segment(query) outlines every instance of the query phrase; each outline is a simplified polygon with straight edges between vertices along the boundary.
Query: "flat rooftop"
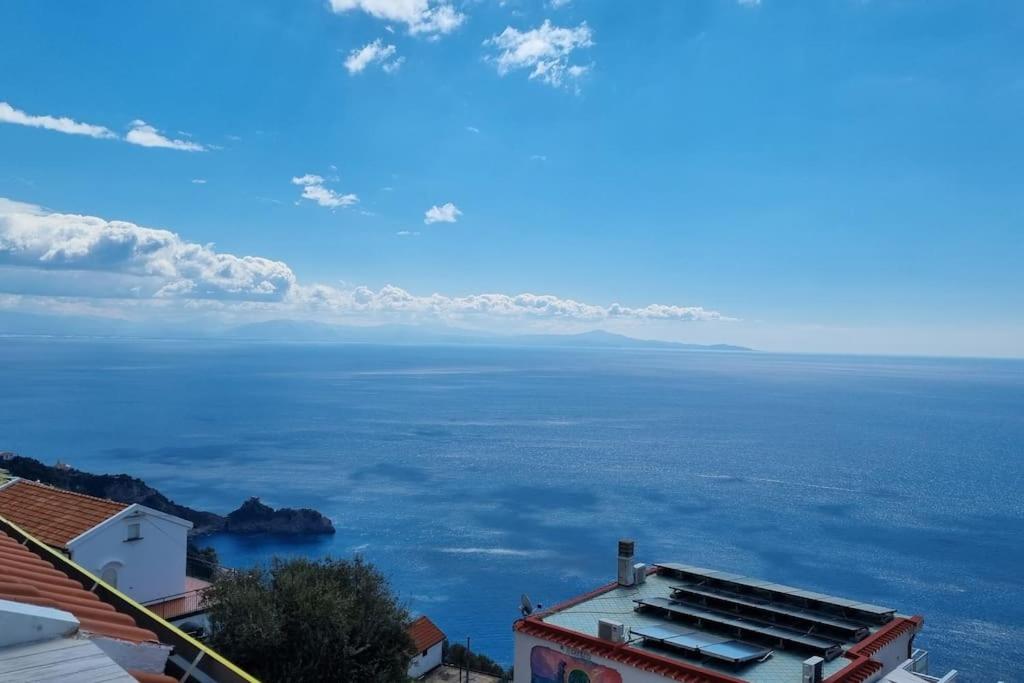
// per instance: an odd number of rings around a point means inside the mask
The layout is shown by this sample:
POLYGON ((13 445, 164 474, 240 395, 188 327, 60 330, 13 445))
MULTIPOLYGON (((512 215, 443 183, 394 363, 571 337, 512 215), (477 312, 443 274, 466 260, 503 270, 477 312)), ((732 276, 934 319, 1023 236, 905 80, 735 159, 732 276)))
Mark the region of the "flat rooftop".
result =
POLYGON ((531 619, 599 639, 599 621, 608 619, 626 626, 626 649, 642 651, 738 679, 754 682, 779 683, 801 680, 803 661, 816 655, 824 658, 824 678, 850 667, 858 646, 875 640, 880 631, 893 631, 894 626, 916 629, 918 623, 898 616, 891 608, 821 594, 735 574, 668 562, 655 566, 644 582, 633 586, 610 585, 579 598, 534 615, 531 619))

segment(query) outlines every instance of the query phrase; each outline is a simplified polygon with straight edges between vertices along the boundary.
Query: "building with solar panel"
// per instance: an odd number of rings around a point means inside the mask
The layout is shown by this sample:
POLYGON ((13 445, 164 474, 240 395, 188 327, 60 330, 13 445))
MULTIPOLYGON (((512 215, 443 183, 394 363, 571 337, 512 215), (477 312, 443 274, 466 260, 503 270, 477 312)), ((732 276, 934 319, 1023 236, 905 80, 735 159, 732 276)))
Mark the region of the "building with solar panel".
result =
POLYGON ((953 683, 956 670, 939 677, 927 675, 927 653, 912 646, 923 624, 922 617, 900 615, 894 609, 823 594, 735 574, 673 563, 646 565, 634 562, 634 542, 619 541, 617 581, 548 609, 535 611, 524 598, 524 617, 515 623, 515 683, 661 683, 668 680, 696 683, 953 683))

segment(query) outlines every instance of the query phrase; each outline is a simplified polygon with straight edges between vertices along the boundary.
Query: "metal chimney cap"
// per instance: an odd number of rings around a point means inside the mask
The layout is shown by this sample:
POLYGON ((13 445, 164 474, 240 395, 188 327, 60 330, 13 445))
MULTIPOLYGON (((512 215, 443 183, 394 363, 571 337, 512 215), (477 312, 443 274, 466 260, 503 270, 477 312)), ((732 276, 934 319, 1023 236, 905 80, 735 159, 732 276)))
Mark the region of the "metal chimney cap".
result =
POLYGON ((633 557, 635 549, 635 541, 632 539, 620 539, 618 543, 618 554, 622 557, 633 557))

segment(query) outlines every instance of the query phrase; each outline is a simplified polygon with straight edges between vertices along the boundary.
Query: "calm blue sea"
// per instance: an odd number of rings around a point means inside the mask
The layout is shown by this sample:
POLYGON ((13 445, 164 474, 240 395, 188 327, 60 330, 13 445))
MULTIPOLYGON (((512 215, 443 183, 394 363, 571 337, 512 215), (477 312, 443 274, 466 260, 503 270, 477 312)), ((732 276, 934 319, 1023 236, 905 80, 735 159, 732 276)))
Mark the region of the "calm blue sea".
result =
POLYGON ((547 605, 604 583, 615 574, 615 542, 621 535, 637 538, 639 560, 683 562, 729 570, 893 606, 927 618, 920 644, 933 651, 933 668, 959 667, 968 681, 1022 680, 1024 652, 1024 362, 1007 361, 531 348, 449 347, 0 339, 0 448, 99 472, 125 472, 142 477, 182 503, 227 513, 252 494, 275 506, 314 506, 333 517, 338 535, 306 544, 270 538, 214 538, 225 563, 244 566, 276 554, 363 554, 382 568, 412 610, 429 614, 454 641, 472 636, 474 648, 508 662, 520 593, 547 605))

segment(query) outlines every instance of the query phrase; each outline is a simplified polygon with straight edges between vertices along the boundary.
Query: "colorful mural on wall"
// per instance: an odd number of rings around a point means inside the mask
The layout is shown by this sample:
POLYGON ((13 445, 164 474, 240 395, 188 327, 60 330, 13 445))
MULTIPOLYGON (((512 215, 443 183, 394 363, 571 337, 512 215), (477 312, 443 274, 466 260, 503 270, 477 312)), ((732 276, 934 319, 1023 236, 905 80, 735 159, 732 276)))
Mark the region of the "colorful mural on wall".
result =
POLYGON ((544 646, 534 646, 531 651, 531 683, 622 683, 621 675, 614 669, 587 661, 544 646))

